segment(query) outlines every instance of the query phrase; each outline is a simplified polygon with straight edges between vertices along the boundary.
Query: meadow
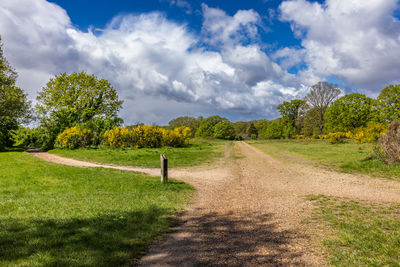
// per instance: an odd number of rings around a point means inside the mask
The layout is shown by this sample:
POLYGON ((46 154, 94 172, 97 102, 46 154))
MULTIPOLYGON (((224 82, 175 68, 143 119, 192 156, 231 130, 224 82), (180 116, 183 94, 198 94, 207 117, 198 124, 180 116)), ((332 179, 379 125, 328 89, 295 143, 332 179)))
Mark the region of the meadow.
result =
POLYGON ((158 177, 150 177, 138 173, 98 168, 78 168, 54 164, 42 161, 25 152, 17 151, 0 152, 0 266, 102 266, 131 265, 144 253, 151 242, 168 231, 169 227, 175 223, 177 215, 189 200, 193 187, 171 179, 168 184, 161 184, 158 177))
POLYGON ((250 144, 269 154, 285 160, 296 160, 296 158, 303 160, 308 160, 324 166, 332 168, 339 171, 350 173, 359 173, 366 174, 377 177, 383 177, 393 179, 400 179, 400 164, 387 164, 375 156, 374 149, 376 144, 370 143, 358 144, 351 141, 347 143, 331 144, 324 140, 261 140, 257 141, 249 141, 250 144))
POLYGON ((160 167, 160 154, 166 154, 169 167, 184 167, 202 164, 211 163, 217 158, 222 156, 224 152, 224 148, 226 141, 220 140, 203 141, 193 141, 187 142, 184 146, 180 147, 143 148, 138 149, 134 148, 114 149, 106 147, 90 148, 84 148, 72 150, 64 149, 56 149, 48 151, 51 153, 66 157, 92 162, 113 164, 127 166, 153 167, 152 168, 160 167))

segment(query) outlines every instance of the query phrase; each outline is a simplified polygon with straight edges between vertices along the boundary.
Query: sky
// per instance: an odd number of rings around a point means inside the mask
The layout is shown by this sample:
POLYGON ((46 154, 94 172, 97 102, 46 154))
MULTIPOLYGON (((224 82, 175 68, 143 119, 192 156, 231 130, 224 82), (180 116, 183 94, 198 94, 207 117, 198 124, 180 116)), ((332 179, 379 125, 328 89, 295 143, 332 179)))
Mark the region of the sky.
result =
POLYGON ((172 118, 180 116, 200 116, 221 115, 233 121, 263 119, 273 119, 279 116, 276 106, 285 101, 302 98, 312 85, 320 81, 336 82, 345 93, 359 92, 375 98, 386 85, 400 83, 400 4, 398 0, 283 0, 248 0, 244 1, 212 0, 48 0, 0 0, 0 32, 5 56, 18 73, 17 85, 26 91, 34 103, 38 91, 45 86, 49 79, 62 72, 70 73, 83 71, 108 80, 114 86, 124 103, 120 115, 127 125, 140 122, 166 125, 172 118))

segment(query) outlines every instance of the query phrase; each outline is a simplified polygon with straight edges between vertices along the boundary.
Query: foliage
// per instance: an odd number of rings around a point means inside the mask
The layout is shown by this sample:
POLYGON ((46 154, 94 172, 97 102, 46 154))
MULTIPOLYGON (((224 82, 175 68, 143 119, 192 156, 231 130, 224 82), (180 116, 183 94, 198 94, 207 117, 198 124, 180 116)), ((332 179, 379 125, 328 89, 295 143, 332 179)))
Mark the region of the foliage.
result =
POLYGON ((285 129, 284 132, 284 136, 289 137, 296 133, 300 133, 301 129, 298 127, 296 127, 296 121, 298 117, 300 109, 305 103, 305 101, 301 100, 293 100, 289 102, 285 101, 277 107, 281 115, 285 129))
POLYGON ((400 84, 398 85, 390 85, 386 87, 382 90, 377 98, 378 108, 379 114, 382 120, 386 122, 390 122, 394 120, 399 120, 400 118, 400 84))
POLYGON ((31 118, 31 114, 30 110, 31 104, 27 99, 27 95, 20 88, 15 85, 17 75, 6 59, 3 54, 1 39, 0 37, 0 131, 2 135, 0 143, 0 150, 4 149, 5 146, 12 146, 10 131, 17 129, 19 124, 26 122, 31 118))
POLYGON ((268 125, 263 128, 262 133, 262 137, 268 139, 278 139, 282 137, 283 137, 283 129, 282 120, 280 119, 276 119, 278 120, 271 121, 268 125))
POLYGON ((74 126, 75 127, 68 128, 58 135, 56 140, 55 147, 62 148, 74 149, 79 148, 84 148, 90 145, 91 135, 91 131, 87 129, 74 126))
POLYGON ((370 142, 368 143, 376 142, 382 135, 386 133, 387 129, 387 125, 383 123, 379 123, 370 121, 364 128, 363 126, 356 129, 355 128, 354 134, 349 135, 348 139, 349 138, 356 140, 357 143, 365 143, 370 142))
POLYGON ((390 163, 396 163, 400 162, 400 124, 398 120, 394 120, 389 126, 387 133, 383 135, 379 138, 378 143, 379 150, 385 157, 387 162, 390 163))
POLYGON ((330 144, 334 144, 343 143, 345 138, 347 138, 347 134, 344 132, 336 132, 334 133, 330 133, 326 136, 328 136, 328 140, 330 144))
POLYGON ((139 166, 156 168, 160 166, 160 154, 166 154, 168 158, 168 166, 172 167, 191 166, 201 164, 210 163, 224 154, 225 141, 217 140, 210 140, 206 141, 191 141, 180 147, 169 147, 165 146, 160 148, 144 148, 138 149, 129 147, 122 149, 112 149, 105 147, 70 150, 60 149, 51 150, 50 153, 52 153, 67 157, 88 161, 128 166, 139 166))
POLYGON ((143 148, 157 148, 163 146, 171 146, 175 147, 182 146, 186 140, 191 136, 190 128, 184 126, 176 128, 173 130, 163 129, 159 127, 149 126, 144 125, 140 125, 130 130, 126 128, 121 127, 117 127, 112 129, 105 132, 103 136, 103 144, 110 147, 115 148, 124 148, 128 147, 143 148))
POLYGON ((224 121, 229 121, 225 118, 223 118, 219 116, 210 116, 202 121, 196 133, 196 136, 199 137, 213 137, 214 135, 214 128, 217 123, 224 121))
POLYGON ((302 120, 301 125, 302 123, 302 134, 306 136, 310 136, 320 134, 320 126, 323 121, 321 118, 320 114, 321 114, 320 108, 316 107, 315 107, 308 110, 303 118, 301 118, 302 120))
POLYGON ((233 126, 235 130, 235 136, 239 137, 239 136, 243 138, 243 137, 247 137, 248 133, 247 129, 248 127, 248 123, 241 121, 233 123, 233 126))
POLYGON ((161 184, 158 177, 150 177, 139 173, 99 168, 79 168, 48 163, 23 152, 0 153, 0 187, 2 191, 0 198, 0 266, 132 266, 147 251, 150 244, 166 233, 175 220, 176 213, 182 210, 193 190, 189 185, 173 180, 167 184, 161 184))
POLYGON ((62 73, 52 78, 40 92, 37 98, 38 102, 36 109, 39 115, 41 123, 40 127, 43 129, 43 135, 46 136, 42 147, 46 149, 51 149, 57 136, 68 127, 76 126, 79 124, 86 123, 98 117, 104 120, 118 121, 117 113, 121 107, 122 101, 118 100, 117 92, 109 82, 103 79, 99 79, 95 76, 82 72, 78 73, 73 73, 69 75, 62 73))
POLYGON ((219 139, 229 140, 233 140, 235 136, 235 131, 234 127, 232 123, 228 121, 221 121, 214 126, 214 137, 218 138, 219 139))
POLYGON ((90 130, 91 134, 91 138, 90 143, 91 145, 96 146, 101 144, 103 134, 108 130, 112 129, 121 125, 122 123, 122 119, 118 118, 119 117, 109 118, 95 117, 85 122, 78 125, 80 128, 84 128, 90 130))
POLYGON ((11 131, 12 140, 13 140, 15 146, 22 146, 26 147, 31 146, 37 146, 39 138, 40 138, 40 133, 38 129, 32 129, 27 127, 19 126, 18 129, 11 131))
POLYGON ((247 130, 248 135, 252 138, 250 139, 257 139, 258 135, 258 131, 254 124, 255 123, 250 123, 250 125, 247 130))
POLYGON ((173 119, 168 122, 169 129, 170 128, 175 128, 184 126, 189 128, 191 132, 191 136, 189 137, 193 137, 199 127, 201 122, 203 119, 203 117, 199 116, 201 117, 196 118, 188 116, 182 116, 173 119))
POLYGON ((341 92, 340 89, 336 88, 337 86, 333 84, 326 82, 319 82, 312 86, 308 94, 304 98, 305 103, 309 108, 314 109, 314 116, 317 118, 316 122, 318 123, 318 134, 322 134, 325 121, 324 116, 327 109, 334 100, 338 97, 341 92))
POLYGON ((332 132, 343 131, 350 131, 358 127, 364 126, 370 121, 372 117, 373 105, 373 99, 368 97, 363 94, 353 93, 344 96, 336 100, 327 110, 325 114, 326 127, 325 128, 332 132))

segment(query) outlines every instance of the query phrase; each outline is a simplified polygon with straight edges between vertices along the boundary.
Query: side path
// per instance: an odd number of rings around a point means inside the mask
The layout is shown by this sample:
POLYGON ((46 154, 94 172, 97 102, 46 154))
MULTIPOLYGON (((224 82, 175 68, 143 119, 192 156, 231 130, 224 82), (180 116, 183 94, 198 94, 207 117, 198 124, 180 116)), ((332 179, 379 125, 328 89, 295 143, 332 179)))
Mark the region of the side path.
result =
MULTIPOLYGON (((197 189, 193 202, 182 217, 180 225, 162 242, 152 247, 138 264, 144 266, 191 266, 202 265, 225 266, 260 266, 293 265, 320 266, 324 264, 320 249, 317 245, 318 239, 314 229, 309 229, 300 221, 309 214, 311 207, 303 198, 306 194, 326 194, 365 200, 400 202, 400 183, 358 175, 345 174, 296 163, 279 161, 243 142, 235 142, 235 159, 226 154, 225 158, 210 166, 201 166, 184 169, 170 169, 170 176, 194 185, 197 189)), ((81 162, 39 152, 36 156, 55 162, 77 166, 118 168, 120 167, 81 162)), ((122 167, 123 170, 141 171, 151 175, 159 175, 159 169, 150 169, 122 167)))

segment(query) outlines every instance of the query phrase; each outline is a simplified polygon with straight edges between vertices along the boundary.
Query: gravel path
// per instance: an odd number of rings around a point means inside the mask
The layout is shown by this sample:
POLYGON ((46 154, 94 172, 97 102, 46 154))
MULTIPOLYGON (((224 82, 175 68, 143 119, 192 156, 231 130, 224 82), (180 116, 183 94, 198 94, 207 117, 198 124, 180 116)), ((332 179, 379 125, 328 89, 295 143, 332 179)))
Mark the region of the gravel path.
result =
MULTIPOLYGON (((324 265, 325 261, 317 244, 318 234, 301 221, 309 215, 312 206, 303 197, 308 194, 325 194, 364 200, 392 202, 400 202, 400 182, 373 178, 363 175, 344 174, 302 163, 280 161, 243 142, 234 142, 235 156, 231 156, 227 146, 225 158, 211 165, 172 169, 168 172, 170 176, 182 180, 195 186, 197 190, 193 201, 181 218, 181 223, 159 244, 152 247, 138 264, 142 266, 199 266, 203 265, 222 266, 280 266, 284 265, 319 266, 324 265)), ((153 175, 159 175, 159 169, 150 169, 127 167, 121 167, 89 163, 68 159, 46 153, 36 153, 35 155, 43 159, 63 164, 85 167, 102 167, 138 171, 153 175)))

